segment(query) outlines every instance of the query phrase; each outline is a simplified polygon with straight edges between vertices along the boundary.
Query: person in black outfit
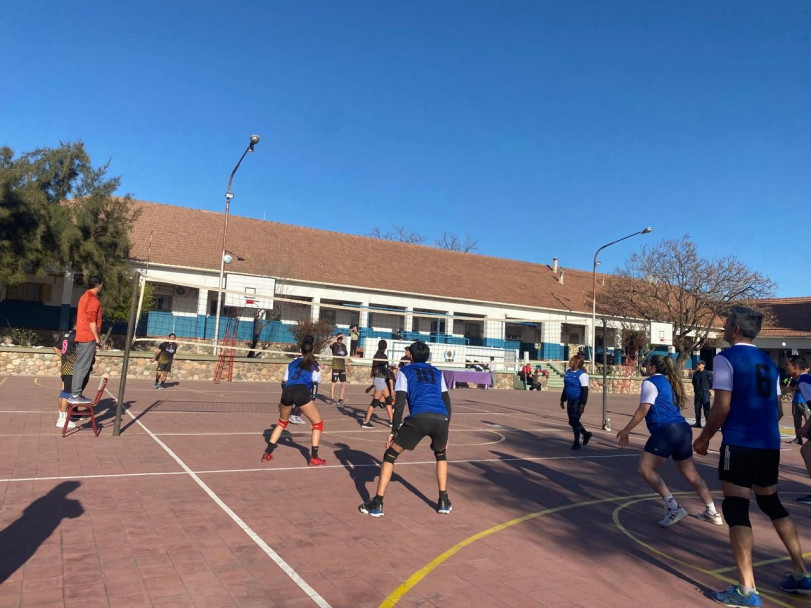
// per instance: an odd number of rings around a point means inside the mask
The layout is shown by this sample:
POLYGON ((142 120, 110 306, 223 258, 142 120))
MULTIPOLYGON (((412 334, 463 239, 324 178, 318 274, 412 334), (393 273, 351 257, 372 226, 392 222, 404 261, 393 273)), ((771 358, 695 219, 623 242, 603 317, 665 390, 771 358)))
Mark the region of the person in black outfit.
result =
POLYGON ((694 391, 694 401, 696 422, 693 426, 696 428, 702 428, 701 419, 701 414, 703 409, 705 422, 709 415, 711 397, 710 390, 712 386, 712 372, 705 369, 705 363, 702 359, 698 364, 697 369, 694 373, 692 379, 692 383, 694 391))

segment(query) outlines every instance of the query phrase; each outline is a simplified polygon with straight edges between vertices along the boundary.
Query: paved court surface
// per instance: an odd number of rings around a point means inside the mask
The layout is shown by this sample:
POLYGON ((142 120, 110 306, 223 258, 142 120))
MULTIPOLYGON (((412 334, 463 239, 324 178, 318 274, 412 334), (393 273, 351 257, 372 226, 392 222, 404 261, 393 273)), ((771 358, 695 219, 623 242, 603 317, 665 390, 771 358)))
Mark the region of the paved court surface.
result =
MULTIPOLYGON (((329 466, 308 469, 309 426, 292 426, 270 463, 259 462, 281 393, 277 384, 184 382, 156 392, 148 381, 128 381, 121 437, 111 436, 116 380, 98 409, 105 428, 97 439, 85 428, 62 439, 54 425, 58 378, 0 377, 0 607, 274 606, 541 607, 696 607, 717 605, 704 596, 707 590, 725 587, 734 576, 726 529, 688 518, 666 530, 656 524, 664 509, 634 472, 647 433, 640 428, 628 450, 618 450, 613 433, 599 431, 600 395, 593 395, 583 420, 596 436, 580 453, 571 451, 569 429, 555 393, 458 389, 451 392, 454 408, 449 454, 451 515, 437 515, 434 457, 426 444, 399 458, 381 519, 361 515, 356 507, 373 492, 388 426, 362 431, 357 420, 370 398, 353 385, 345 407, 319 403, 326 425, 321 451, 329 466)), ((811 606, 811 599, 784 594, 775 586, 790 565, 768 520, 753 507, 758 584, 766 606, 811 606)), ((811 508, 791 500, 811 490, 796 446, 784 445, 781 492, 799 527, 806 551, 811 550, 811 508)), ((636 406, 634 398, 609 396, 608 410, 615 430, 623 426, 636 406)), ((702 506, 669 464, 663 473, 690 511, 702 506)), ((696 461, 715 495, 720 487, 714 469, 717 452, 696 461)))

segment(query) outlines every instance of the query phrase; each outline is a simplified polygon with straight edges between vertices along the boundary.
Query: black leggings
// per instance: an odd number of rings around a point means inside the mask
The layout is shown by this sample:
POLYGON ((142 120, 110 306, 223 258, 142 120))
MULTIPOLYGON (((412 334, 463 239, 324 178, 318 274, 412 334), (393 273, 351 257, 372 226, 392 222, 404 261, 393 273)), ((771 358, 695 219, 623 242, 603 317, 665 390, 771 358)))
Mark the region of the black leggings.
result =
POLYGON ((579 399, 568 399, 567 404, 568 423, 572 427, 574 434, 574 444, 580 444, 580 435, 586 436, 585 435, 587 431, 581 423, 580 420, 582 413, 579 402, 579 399))

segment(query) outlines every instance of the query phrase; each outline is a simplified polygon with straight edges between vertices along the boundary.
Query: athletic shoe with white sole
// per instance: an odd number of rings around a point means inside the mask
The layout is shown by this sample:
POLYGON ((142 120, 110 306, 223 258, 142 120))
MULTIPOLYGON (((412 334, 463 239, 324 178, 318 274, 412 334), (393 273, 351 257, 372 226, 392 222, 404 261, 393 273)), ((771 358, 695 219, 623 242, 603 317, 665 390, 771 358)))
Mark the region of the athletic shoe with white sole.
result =
POLYGON ((811 574, 806 573, 799 580, 795 577, 793 572, 788 572, 782 582, 778 586, 785 592, 807 595, 811 594, 811 574))
POLYGON ((658 522, 660 526, 667 527, 672 525, 678 522, 686 516, 687 516, 687 511, 683 507, 679 507, 677 510, 673 510, 667 509, 666 513, 663 519, 658 522))
POLYGON ((364 514, 367 514, 373 517, 380 517, 384 516, 383 508, 383 504, 378 502, 373 498, 372 499, 358 506, 359 511, 364 514))
POLYGON ((289 422, 293 424, 305 424, 304 420, 299 416, 295 416, 291 415, 289 418, 289 422))
MULTIPOLYGON (((58 428, 64 428, 65 424, 65 418, 58 418, 58 419, 55 426, 58 428)), ((76 424, 72 421, 68 421, 67 429, 72 429, 76 428, 76 424)))
POLYGON ((698 519, 715 525, 722 525, 723 523, 721 515, 716 511, 715 513, 711 513, 707 510, 693 515, 698 519))
POLYGON ((449 499, 446 494, 445 496, 440 496, 438 502, 437 512, 441 514, 448 514, 452 511, 452 506, 449 499))

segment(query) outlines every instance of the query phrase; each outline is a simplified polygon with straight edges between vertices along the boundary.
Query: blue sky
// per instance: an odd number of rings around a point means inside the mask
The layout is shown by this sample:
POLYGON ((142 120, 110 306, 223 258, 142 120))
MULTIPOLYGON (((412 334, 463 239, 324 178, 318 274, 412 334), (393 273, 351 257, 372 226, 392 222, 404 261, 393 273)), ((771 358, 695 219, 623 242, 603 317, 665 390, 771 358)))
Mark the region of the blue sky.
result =
POLYGON ((597 247, 650 225, 655 231, 611 247, 601 254, 602 270, 614 270, 639 246, 689 234, 704 257, 731 255, 778 283, 778 296, 810 296, 808 215, 811 183, 811 2, 802 1, 455 1, 363 2, 347 1, 159 2, 117 3, 26 1, 5 5, 0 35, 5 91, 0 98, 0 143, 19 151, 83 140, 95 163, 110 162, 110 174, 122 176, 121 192, 146 200, 222 212, 228 177, 253 132, 263 139, 234 177, 232 214, 357 234, 398 224, 433 239, 445 231, 473 237, 481 254, 545 263, 558 256, 562 266, 589 270, 597 247))

